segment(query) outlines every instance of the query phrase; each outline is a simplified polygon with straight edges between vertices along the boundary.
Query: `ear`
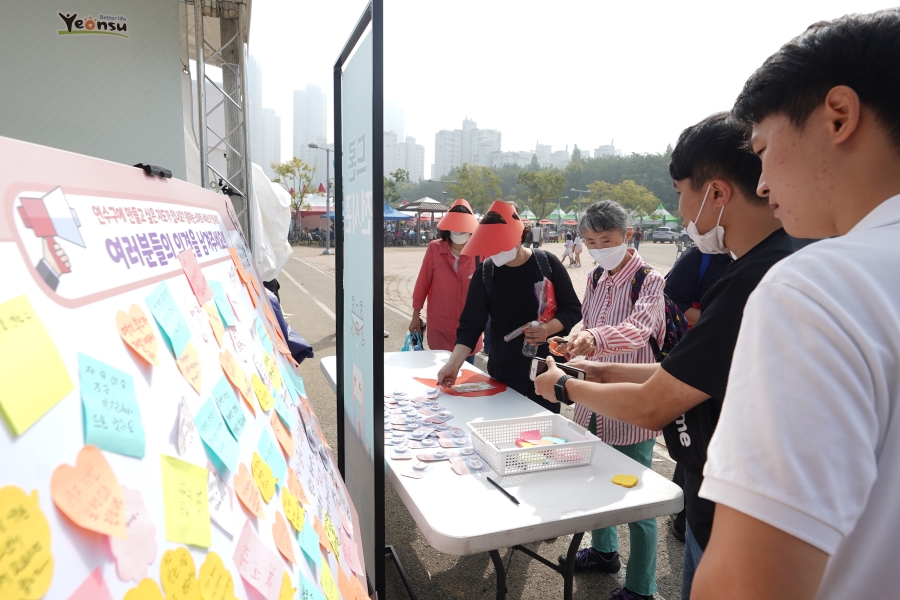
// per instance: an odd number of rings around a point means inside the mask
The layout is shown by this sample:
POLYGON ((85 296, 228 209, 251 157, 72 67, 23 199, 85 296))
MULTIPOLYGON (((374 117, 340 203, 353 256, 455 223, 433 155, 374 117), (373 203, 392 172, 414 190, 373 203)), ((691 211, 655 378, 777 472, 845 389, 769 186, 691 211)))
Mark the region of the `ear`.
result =
POLYGON ((711 187, 708 200, 715 207, 720 208, 726 205, 730 200, 733 193, 733 189, 730 183, 723 179, 714 179, 710 185, 711 187))
POLYGON ((826 121, 828 134, 834 144, 840 144, 847 140, 855 131, 859 125, 861 105, 858 95, 851 87, 840 85, 831 89, 826 96, 823 108, 823 113, 826 121))

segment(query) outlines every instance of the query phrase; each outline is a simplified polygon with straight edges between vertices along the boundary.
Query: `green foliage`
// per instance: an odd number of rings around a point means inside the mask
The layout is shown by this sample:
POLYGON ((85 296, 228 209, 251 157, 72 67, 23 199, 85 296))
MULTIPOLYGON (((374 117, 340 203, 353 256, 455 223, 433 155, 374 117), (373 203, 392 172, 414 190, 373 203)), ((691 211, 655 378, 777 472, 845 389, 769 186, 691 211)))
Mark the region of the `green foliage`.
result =
POLYGON ((588 201, 593 202, 608 199, 615 201, 628 210, 632 211, 641 217, 649 215, 655 211, 660 204, 660 200, 649 190, 645 187, 637 184, 631 180, 626 180, 618 184, 613 184, 603 181, 598 181, 588 184, 588 188, 591 192, 588 201))
POLYGON ((537 171, 541 169, 540 165, 537 158, 536 154, 532 154, 531 160, 528 168, 532 171, 537 171))
POLYGON ((384 177, 384 199, 389 205, 399 201, 402 197, 401 190, 399 187, 400 184, 409 182, 409 173, 403 169, 398 169, 391 173, 389 177, 384 177))
POLYGON ((575 143, 574 148, 571 157, 571 159, 572 163, 579 162, 582 160, 582 155, 581 151, 575 143))
POLYGON ((566 186, 566 176, 557 169, 549 169, 544 171, 521 171, 516 181, 527 189, 528 204, 539 220, 544 218, 548 213, 548 203, 561 197, 566 186))
POLYGON ((271 168, 277 175, 272 181, 280 184, 291 194, 291 207, 292 211, 309 209, 308 205, 304 201, 305 197, 314 191, 309 189, 317 168, 296 157, 282 163, 272 163, 271 168))
POLYGON ((458 182, 446 186, 453 198, 463 198, 467 200, 475 211, 481 213, 486 211, 491 202, 501 197, 502 193, 500 177, 489 167, 470 165, 466 163, 457 170, 453 178, 458 182))

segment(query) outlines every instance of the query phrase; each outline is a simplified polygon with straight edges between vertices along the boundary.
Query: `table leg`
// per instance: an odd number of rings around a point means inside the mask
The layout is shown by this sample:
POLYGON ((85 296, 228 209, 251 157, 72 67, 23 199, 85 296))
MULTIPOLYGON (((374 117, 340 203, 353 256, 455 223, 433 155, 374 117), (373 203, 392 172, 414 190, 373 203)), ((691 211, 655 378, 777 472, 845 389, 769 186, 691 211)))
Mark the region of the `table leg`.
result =
POLYGON ((501 558, 498 550, 491 550, 489 553, 494 564, 497 581, 497 600, 505 600, 507 591, 506 584, 506 574, 503 562, 501 558))
POLYGON ((581 532, 574 535, 567 554, 563 572, 564 584, 564 600, 572 600, 573 596, 575 556, 585 533, 581 532))

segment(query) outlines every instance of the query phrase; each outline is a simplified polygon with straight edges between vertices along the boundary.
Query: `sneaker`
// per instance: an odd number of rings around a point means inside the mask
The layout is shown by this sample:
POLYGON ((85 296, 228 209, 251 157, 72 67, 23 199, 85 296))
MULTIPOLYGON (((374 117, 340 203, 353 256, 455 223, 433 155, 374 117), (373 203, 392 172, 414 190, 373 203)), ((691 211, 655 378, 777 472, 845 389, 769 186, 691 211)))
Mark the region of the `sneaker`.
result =
POLYGON ((647 596, 641 595, 631 591, 626 588, 617 588, 612 591, 608 600, 654 600, 654 595, 647 596))
MULTIPOLYGON (((591 570, 612 574, 617 572, 621 569, 621 564, 618 552, 613 553, 611 558, 606 558, 598 551, 591 547, 587 547, 580 550, 576 553, 574 571, 581 572, 591 570)), ((558 560, 561 565, 565 565, 566 559, 566 555, 559 555, 558 560)))

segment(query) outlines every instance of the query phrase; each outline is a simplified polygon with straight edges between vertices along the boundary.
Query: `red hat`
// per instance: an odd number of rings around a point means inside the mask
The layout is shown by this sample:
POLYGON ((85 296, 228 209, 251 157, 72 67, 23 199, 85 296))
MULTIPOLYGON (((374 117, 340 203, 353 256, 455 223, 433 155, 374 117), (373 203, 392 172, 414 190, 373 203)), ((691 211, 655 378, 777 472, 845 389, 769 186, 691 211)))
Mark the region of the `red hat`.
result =
POLYGON ((470 205, 465 199, 459 198, 451 205, 451 211, 455 208, 459 206, 463 207, 467 212, 447 212, 436 226, 443 231, 449 231, 461 233, 474 233, 478 224, 470 205))
POLYGON ((480 256, 485 258, 516 247, 521 243, 524 225, 513 207, 505 201, 493 201, 488 212, 499 213, 505 222, 501 223, 488 224, 480 223, 460 254, 470 256, 480 256))

